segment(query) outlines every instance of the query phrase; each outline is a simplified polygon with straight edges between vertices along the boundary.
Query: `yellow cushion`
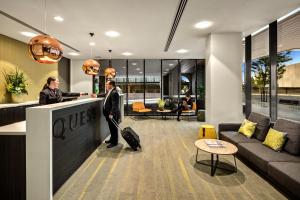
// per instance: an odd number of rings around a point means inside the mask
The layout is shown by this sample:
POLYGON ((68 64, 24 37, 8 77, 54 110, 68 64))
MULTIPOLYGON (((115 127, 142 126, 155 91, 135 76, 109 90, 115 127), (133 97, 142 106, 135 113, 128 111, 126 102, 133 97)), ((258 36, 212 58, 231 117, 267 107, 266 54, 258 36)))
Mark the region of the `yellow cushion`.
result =
POLYGON ((252 122, 246 119, 245 119, 242 124, 241 127, 240 127, 238 132, 248 137, 249 138, 253 135, 256 127, 257 123, 252 122))
POLYGON ((271 148, 276 151, 280 151, 282 148, 285 142, 287 134, 283 132, 280 132, 271 128, 270 128, 266 137, 263 143, 265 145, 271 148))

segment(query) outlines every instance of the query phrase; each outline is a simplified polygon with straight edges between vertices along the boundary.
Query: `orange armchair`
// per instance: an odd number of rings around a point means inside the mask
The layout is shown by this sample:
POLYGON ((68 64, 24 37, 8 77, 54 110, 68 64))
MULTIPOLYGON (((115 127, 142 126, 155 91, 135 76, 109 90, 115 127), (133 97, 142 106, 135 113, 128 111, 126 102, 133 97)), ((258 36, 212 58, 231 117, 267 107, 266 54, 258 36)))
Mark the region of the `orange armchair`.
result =
POLYGON ((153 110, 145 108, 145 106, 143 102, 133 102, 132 106, 132 110, 135 112, 144 113, 150 112, 153 110))

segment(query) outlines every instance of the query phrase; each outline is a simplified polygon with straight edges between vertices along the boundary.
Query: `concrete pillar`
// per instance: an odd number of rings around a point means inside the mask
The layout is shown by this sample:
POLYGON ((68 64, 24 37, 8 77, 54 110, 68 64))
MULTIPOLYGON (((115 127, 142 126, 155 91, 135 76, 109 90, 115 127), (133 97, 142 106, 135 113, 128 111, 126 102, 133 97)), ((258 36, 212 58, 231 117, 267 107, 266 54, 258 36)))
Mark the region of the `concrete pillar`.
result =
POLYGON ((206 51, 206 122, 216 125, 223 122, 241 122, 243 118, 242 107, 242 58, 243 54, 242 43, 242 33, 213 33, 208 36, 206 51))

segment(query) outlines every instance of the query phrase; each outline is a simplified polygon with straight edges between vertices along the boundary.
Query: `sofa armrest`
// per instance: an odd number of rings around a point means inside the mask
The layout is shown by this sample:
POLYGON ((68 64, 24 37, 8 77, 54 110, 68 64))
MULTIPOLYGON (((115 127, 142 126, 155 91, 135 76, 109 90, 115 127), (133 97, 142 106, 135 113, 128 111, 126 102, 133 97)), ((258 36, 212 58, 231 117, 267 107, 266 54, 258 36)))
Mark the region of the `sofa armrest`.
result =
POLYGON ((221 131, 238 131, 241 125, 241 123, 220 123, 218 127, 219 134, 221 131))

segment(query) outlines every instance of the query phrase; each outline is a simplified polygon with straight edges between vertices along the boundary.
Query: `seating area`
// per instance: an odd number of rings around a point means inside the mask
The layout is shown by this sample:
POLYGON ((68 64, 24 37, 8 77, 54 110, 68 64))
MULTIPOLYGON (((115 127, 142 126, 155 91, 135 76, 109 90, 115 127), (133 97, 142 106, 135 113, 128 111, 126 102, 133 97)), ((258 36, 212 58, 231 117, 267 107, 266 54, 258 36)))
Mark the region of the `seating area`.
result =
POLYGON ((238 157, 260 172, 264 176, 268 178, 273 183, 274 183, 293 198, 298 199, 300 198, 300 145, 300 123, 284 119, 279 119, 274 123, 270 123, 270 118, 266 116, 256 113, 251 113, 248 120, 257 123, 257 126, 253 138, 248 138, 238 132, 241 124, 227 123, 223 123, 219 124, 219 139, 234 143, 238 148, 238 157), (265 139, 268 131, 271 126, 276 130, 287 133, 287 140, 282 150, 278 152, 271 149, 263 144, 262 143, 265 139))

